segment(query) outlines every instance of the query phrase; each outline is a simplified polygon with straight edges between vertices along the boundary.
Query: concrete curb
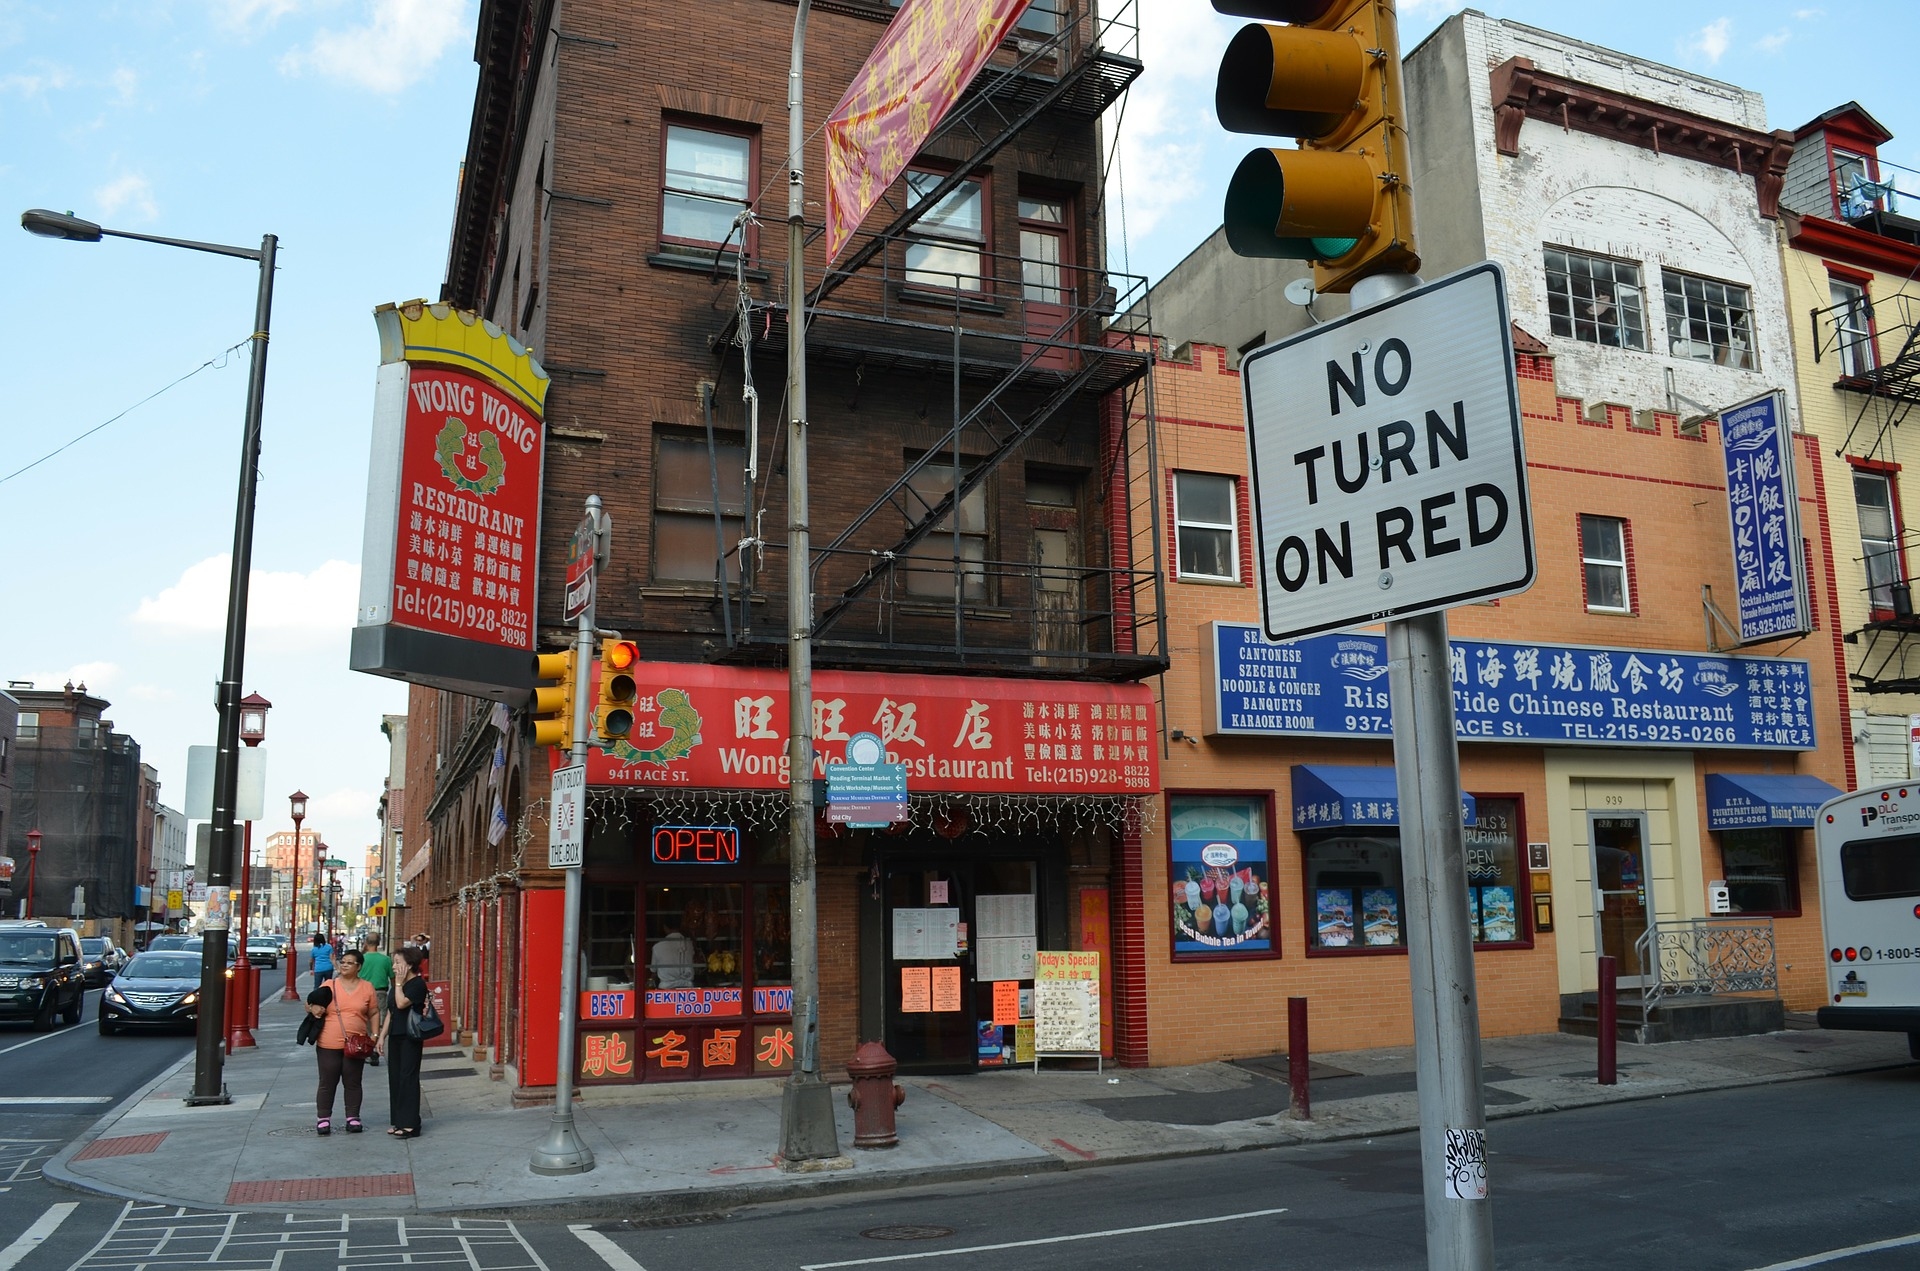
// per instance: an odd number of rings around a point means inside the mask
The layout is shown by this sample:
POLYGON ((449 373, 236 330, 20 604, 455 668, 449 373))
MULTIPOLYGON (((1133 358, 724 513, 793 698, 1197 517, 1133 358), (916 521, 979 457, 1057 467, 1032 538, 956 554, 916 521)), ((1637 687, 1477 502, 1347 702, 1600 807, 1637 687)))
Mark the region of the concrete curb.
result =
POLYGON ((105 1113, 63 1149, 41 1165, 41 1175, 57 1185, 87 1194, 150 1203, 178 1204, 182 1203, 169 1198, 139 1194, 122 1189, 112 1188, 75 1174, 68 1167, 72 1157, 106 1135, 104 1133, 150 1095, 195 1061, 195 1053, 190 1053, 168 1067, 105 1113))

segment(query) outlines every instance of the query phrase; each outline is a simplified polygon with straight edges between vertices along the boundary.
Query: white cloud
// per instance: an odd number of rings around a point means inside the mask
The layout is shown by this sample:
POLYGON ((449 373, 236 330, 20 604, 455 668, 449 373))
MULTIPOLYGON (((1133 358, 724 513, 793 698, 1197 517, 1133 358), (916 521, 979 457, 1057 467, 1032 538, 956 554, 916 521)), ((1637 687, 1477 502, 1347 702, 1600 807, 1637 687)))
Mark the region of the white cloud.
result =
POLYGON ((40 60, 32 71, 20 71, 0 76, 0 92, 17 94, 29 99, 41 96, 47 92, 64 89, 73 82, 72 72, 65 67, 40 60))
POLYGON ((1783 27, 1777 31, 1762 37, 1756 43, 1758 48, 1764 52, 1771 53, 1777 53, 1792 39, 1791 29, 1783 27))
MULTIPOLYGON (((1238 24, 1184 0, 1140 0, 1140 47, 1152 51, 1148 71, 1130 89, 1123 109, 1108 116, 1118 122, 1120 188, 1114 192, 1116 201, 1124 200, 1127 237, 1138 243, 1193 198, 1199 186, 1205 145, 1218 130, 1210 110, 1195 110, 1195 101, 1210 101, 1220 54, 1238 24)), ((1117 236, 1119 223, 1117 207, 1113 218, 1117 236)))
MULTIPOLYGON (((358 599, 359 566, 346 561, 330 560, 308 573, 253 570, 249 588, 248 623, 249 637, 264 636, 275 645, 304 645, 335 640, 345 635, 354 622, 358 599)), ((131 619, 139 624, 182 632, 199 633, 225 630, 230 557, 223 553, 190 565, 175 584, 140 602, 131 619)))
POLYGON ((1793 16, 1796 20, 1809 21, 1825 16, 1825 10, 1820 8, 1802 8, 1794 11, 1793 16))
POLYGON ((1732 22, 1730 17, 1721 17, 1681 40, 1680 45, 1682 53, 1696 55, 1710 65, 1717 64, 1730 45, 1732 22))
POLYGON ((117 96, 119 104, 125 105, 133 101, 137 93, 139 82, 138 73, 127 67, 118 67, 111 73, 109 80, 117 96))
POLYGON ((257 26, 269 26, 301 7, 301 0, 218 0, 214 5, 216 22, 247 35, 257 26))
POLYGON ((114 217, 124 210, 129 211, 138 219, 150 221, 157 217, 158 212, 149 180, 137 174, 125 173, 93 191, 93 197, 103 216, 114 217))
POLYGON ((443 54, 470 31, 467 0, 374 0, 365 6, 371 12, 365 25, 339 30, 322 30, 305 48, 291 52, 280 62, 283 70, 292 74, 309 70, 380 93, 399 93, 425 77, 443 54))

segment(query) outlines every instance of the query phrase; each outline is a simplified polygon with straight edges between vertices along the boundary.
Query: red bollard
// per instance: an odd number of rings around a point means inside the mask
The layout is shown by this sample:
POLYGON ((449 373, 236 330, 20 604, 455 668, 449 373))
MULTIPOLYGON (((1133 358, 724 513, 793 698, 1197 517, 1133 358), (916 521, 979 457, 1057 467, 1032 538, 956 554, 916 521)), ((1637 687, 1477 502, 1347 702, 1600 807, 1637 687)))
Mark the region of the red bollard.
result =
POLYGON ((904 1102, 905 1091, 892 1081, 898 1064, 880 1042, 868 1042, 860 1046, 846 1068, 853 1083, 847 1094, 848 1103, 855 1111, 855 1147, 866 1149, 892 1148, 898 1144, 894 1110, 904 1102))
POLYGON ((1611 1086, 1617 1084, 1617 1018, 1618 1014, 1616 960, 1613 956, 1601 955, 1598 959, 1598 1084, 1611 1086))
POLYGON ((1296 1120, 1311 1120, 1309 1081, 1308 999, 1304 997, 1288 997, 1288 1041, 1287 1048, 1290 1091, 1289 1116, 1296 1120))

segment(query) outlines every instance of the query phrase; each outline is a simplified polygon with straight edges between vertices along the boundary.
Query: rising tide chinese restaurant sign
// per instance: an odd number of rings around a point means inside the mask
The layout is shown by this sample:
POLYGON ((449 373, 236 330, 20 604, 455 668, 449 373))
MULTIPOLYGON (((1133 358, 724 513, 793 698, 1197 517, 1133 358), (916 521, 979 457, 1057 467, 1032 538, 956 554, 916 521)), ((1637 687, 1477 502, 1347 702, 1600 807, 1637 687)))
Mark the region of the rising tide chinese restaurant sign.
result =
POLYGON ((522 345, 477 315, 421 300, 375 310, 380 346, 359 604, 350 655, 351 669, 495 700, 521 701, 531 686, 547 374, 522 345))
MULTIPOLYGON (((1151 692, 1146 686, 820 670, 814 676, 815 778, 844 761, 847 742, 863 731, 880 736, 888 762, 906 765, 909 792, 1138 796, 1160 788, 1151 692)), ((783 671, 676 663, 641 663, 633 669, 639 690, 630 739, 588 753, 589 784, 769 791, 787 786, 787 678, 783 671)))

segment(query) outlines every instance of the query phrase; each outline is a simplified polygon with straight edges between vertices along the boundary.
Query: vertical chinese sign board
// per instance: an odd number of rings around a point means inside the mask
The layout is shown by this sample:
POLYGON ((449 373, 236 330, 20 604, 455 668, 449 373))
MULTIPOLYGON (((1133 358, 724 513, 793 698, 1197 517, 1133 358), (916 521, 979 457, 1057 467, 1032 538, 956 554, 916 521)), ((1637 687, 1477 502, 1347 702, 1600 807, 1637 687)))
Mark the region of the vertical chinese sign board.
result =
POLYGON ((1723 412, 1720 419, 1736 583, 1738 626, 1742 645, 1807 634, 1812 628, 1812 609, 1800 520, 1793 440, 1783 392, 1778 390, 1723 412))
POLYGON ((359 605, 350 654, 350 669, 494 700, 520 702, 531 688, 547 375, 521 344, 472 313, 419 301, 375 310, 382 360, 377 379, 359 605))

